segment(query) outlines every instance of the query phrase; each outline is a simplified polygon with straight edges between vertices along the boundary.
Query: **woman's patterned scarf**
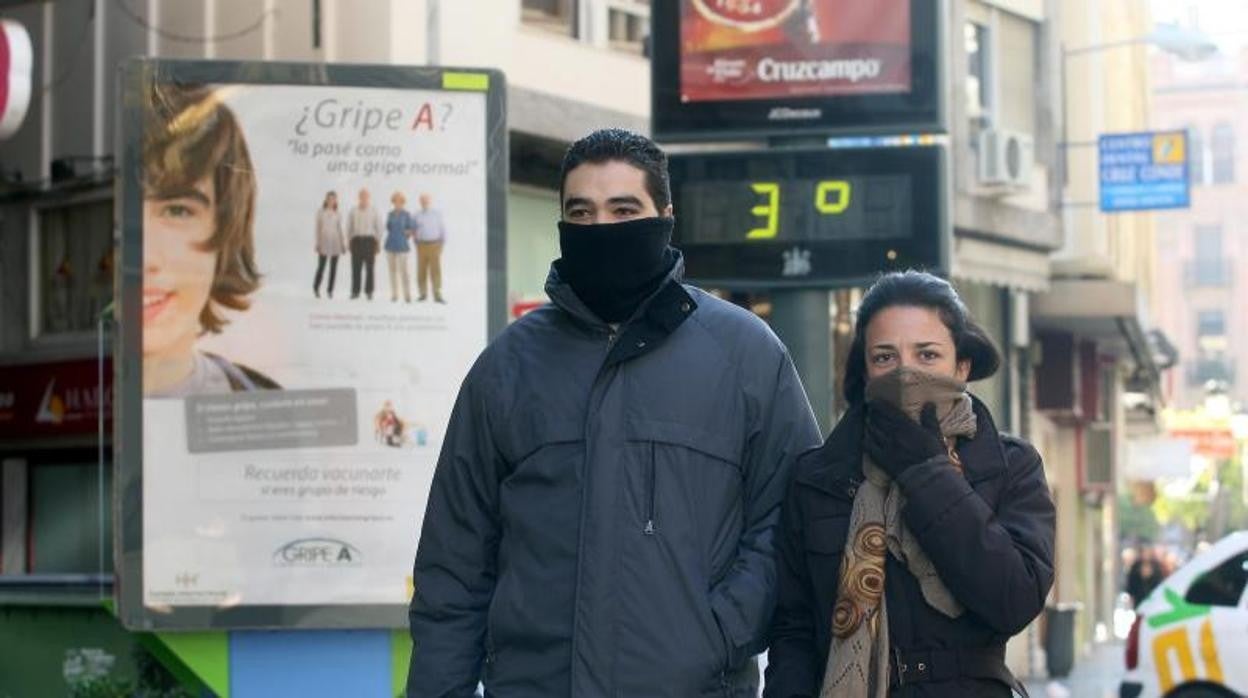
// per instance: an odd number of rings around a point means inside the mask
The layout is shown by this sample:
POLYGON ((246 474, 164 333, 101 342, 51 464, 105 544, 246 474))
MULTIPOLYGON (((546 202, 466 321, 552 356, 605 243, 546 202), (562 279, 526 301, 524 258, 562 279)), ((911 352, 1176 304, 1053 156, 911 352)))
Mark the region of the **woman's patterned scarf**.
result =
MULTIPOLYGON (((833 638, 820 697, 883 698, 889 691, 889 645, 887 612, 884 596, 885 559, 888 552, 901 561, 919 582, 925 602, 943 614, 954 619, 965 611, 944 584, 934 567, 900 516, 906 502, 898 484, 864 454, 862 463, 865 479, 855 494, 846 546, 843 553, 832 627, 833 638)), ((953 446, 957 436, 972 437, 976 431, 976 420, 964 382, 911 369, 903 368, 870 381, 866 388, 866 402, 883 401, 895 405, 917 422, 924 403, 937 404, 942 433, 947 440, 951 466, 962 469, 953 446)))

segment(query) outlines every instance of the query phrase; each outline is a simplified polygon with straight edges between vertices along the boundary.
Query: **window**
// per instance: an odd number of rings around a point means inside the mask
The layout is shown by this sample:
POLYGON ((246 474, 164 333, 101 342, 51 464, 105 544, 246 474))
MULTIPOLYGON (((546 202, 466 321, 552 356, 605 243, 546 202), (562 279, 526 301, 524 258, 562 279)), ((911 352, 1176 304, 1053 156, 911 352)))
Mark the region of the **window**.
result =
POLYGON ((1227 287, 1231 285, 1234 272, 1231 261, 1223 258, 1223 236, 1221 227, 1217 225, 1210 226, 1198 226, 1195 232, 1194 249, 1194 259, 1188 261, 1185 266, 1186 285, 1190 288, 1201 287, 1227 287))
POLYGON ((113 239, 113 207, 111 199, 82 202, 41 209, 36 214, 35 246, 37 267, 31 275, 38 305, 32 333, 37 336, 45 336, 95 332, 99 315, 112 299, 114 258, 113 239))
POLYGON ((1221 336, 1225 335, 1225 316, 1223 310, 1207 310, 1199 311, 1197 317, 1197 333, 1198 337, 1204 337, 1221 336))
POLYGON ((1231 125, 1226 123, 1220 123, 1214 126, 1212 134, 1212 180, 1214 184, 1234 183, 1235 179, 1235 134, 1231 125))
POLYGON ((1220 225, 1212 225, 1208 226, 1197 226, 1195 233, 1195 251, 1197 260, 1206 261, 1218 260, 1222 259, 1222 230, 1220 225))
POLYGON ((991 84, 989 30, 985 25, 969 22, 964 25, 964 39, 967 58, 966 101, 968 117, 974 125, 983 126, 991 120, 991 84))
POLYGON ((28 554, 31 574, 108 573, 113 572, 112 551, 111 467, 105 465, 102 474, 97 463, 42 463, 29 466, 29 519, 30 543, 28 554))
POLYGON ((1188 159, 1190 171, 1189 175, 1193 184, 1205 184, 1206 162, 1203 139, 1199 127, 1189 125, 1186 129, 1188 140, 1188 159))
POLYGON ((576 0, 521 0, 522 14, 522 22, 529 25, 538 27, 569 36, 576 36, 576 0))
POLYGON ((1229 559, 1213 569, 1206 572, 1195 580, 1186 594, 1186 603, 1193 604, 1234 607, 1239 605, 1248 577, 1248 550, 1229 559))
POLYGON ((1226 322, 1224 310, 1219 309, 1214 310, 1202 310, 1197 313, 1197 345, 1202 357, 1208 357, 1212 355, 1224 355, 1229 348, 1226 332, 1226 322))
POLYGON ((650 0, 608 0, 608 37, 611 48, 644 55, 648 55, 647 44, 649 37, 650 0))

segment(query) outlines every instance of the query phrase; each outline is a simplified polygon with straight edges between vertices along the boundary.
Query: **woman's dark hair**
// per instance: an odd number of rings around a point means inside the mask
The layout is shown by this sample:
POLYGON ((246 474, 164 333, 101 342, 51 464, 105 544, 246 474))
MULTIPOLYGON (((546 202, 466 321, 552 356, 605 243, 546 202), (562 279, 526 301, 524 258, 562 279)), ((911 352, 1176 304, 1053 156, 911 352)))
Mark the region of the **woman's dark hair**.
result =
POLYGON ((866 383, 866 330, 872 319, 883 309, 894 306, 909 306, 936 310, 953 337, 957 359, 970 361, 969 381, 979 380, 993 375, 999 367, 1001 358, 998 350, 985 331, 972 319, 968 310, 956 291, 948 281, 928 273, 911 270, 884 274, 870 287, 863 297, 858 309, 854 335, 846 362, 843 390, 844 396, 851 405, 863 403, 866 383))

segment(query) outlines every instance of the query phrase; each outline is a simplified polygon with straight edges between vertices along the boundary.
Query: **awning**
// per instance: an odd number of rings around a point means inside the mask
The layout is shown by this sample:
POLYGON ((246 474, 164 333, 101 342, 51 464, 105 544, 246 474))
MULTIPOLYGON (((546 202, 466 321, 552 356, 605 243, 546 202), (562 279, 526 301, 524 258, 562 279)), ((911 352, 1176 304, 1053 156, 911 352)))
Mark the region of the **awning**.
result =
POLYGON ((1053 279, 1047 292, 1036 295, 1032 304, 1032 323, 1036 328, 1066 331, 1096 341, 1101 351, 1130 359, 1135 365, 1137 379, 1145 382, 1150 393, 1159 395, 1159 368, 1154 348, 1145 329, 1148 317, 1142 294, 1134 283, 1103 279, 1053 279))
POLYGON ((1046 290, 1049 286, 1050 266, 1048 253, 1041 251, 974 238, 954 235, 951 269, 953 279, 992 285, 1024 291, 1037 292, 1046 290))

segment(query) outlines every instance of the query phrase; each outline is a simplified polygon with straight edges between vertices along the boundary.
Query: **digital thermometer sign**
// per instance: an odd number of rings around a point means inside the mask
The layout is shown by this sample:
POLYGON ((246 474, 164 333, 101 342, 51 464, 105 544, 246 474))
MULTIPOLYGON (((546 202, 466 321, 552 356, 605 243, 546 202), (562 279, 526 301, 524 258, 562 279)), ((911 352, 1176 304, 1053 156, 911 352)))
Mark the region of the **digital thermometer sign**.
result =
POLYGON ((724 286, 803 285, 824 287, 854 285, 891 269, 921 268, 937 272, 947 271, 946 181, 943 149, 939 146, 856 149, 778 150, 752 152, 673 155, 670 168, 677 225, 676 244, 686 253, 689 278, 724 286))

